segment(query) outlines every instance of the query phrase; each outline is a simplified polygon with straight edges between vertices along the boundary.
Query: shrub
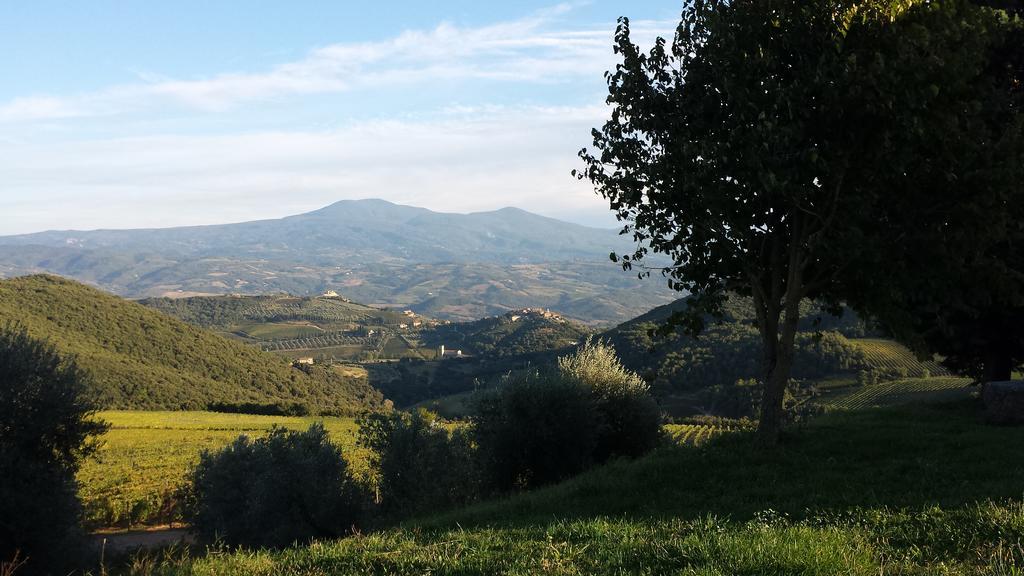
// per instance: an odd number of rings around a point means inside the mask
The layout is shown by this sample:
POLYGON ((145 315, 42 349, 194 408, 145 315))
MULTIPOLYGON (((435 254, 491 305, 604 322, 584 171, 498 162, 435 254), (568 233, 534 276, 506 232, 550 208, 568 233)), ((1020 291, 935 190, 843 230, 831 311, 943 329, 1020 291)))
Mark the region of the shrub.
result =
POLYGON ((62 359, 51 345, 30 338, 25 330, 5 327, 0 329, 0 566, 17 558, 26 562, 19 569, 18 574, 65 573, 75 568, 86 549, 84 535, 80 528, 81 504, 78 498, 75 476, 82 459, 95 450, 97 444, 89 438, 104 433, 106 426, 92 418, 95 407, 85 396, 89 377, 72 362, 62 359))
POLYGON ((600 434, 601 418, 592 394, 578 382, 562 378, 557 371, 523 372, 510 375, 502 385, 477 397, 474 413, 474 434, 486 480, 497 490, 524 489, 560 481, 582 471, 591 465, 600 434))
POLYGON ((437 415, 424 409, 420 409, 412 413, 394 412, 387 414, 374 413, 359 420, 358 444, 371 450, 371 465, 377 472, 379 497, 384 514, 395 517, 404 517, 429 510, 433 511, 466 504, 475 499, 479 492, 479 476, 469 434, 463 427, 448 431, 437 415))
POLYGON ((265 437, 253 440, 243 435, 219 452, 204 451, 191 475, 191 481, 185 496, 185 513, 200 539, 206 542, 221 540, 227 544, 255 547, 281 547, 318 538, 333 538, 346 534, 359 519, 364 499, 361 491, 351 477, 340 449, 331 443, 323 425, 314 424, 304 433, 275 428, 265 437))
POLYGON ((662 439, 661 415, 657 404, 651 396, 649 386, 634 372, 624 368, 612 347, 602 342, 588 339, 574 354, 558 358, 559 375, 564 379, 580 384, 591 392, 602 421, 594 454, 595 461, 602 462, 613 456, 635 457, 645 454, 656 446, 662 439))

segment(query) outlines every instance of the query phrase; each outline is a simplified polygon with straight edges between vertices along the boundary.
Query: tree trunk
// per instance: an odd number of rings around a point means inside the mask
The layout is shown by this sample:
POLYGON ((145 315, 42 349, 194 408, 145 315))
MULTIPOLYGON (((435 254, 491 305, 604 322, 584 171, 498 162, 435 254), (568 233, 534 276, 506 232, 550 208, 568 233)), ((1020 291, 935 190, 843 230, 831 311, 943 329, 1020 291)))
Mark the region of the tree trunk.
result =
POLYGON ((780 326, 777 313, 774 322, 769 321, 762 336, 765 349, 765 379, 758 430, 758 443, 764 446, 771 446, 778 443, 784 417, 784 404, 786 388, 790 378, 795 353, 795 337, 799 320, 799 300, 791 302, 792 298, 787 298, 783 320, 780 326))

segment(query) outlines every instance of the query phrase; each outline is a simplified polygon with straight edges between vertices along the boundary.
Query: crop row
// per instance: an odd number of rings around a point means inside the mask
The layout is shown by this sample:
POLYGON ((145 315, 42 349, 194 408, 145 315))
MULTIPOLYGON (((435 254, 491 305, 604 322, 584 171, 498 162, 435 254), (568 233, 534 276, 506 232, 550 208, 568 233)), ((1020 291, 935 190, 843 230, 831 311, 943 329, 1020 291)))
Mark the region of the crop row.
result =
POLYGON ((860 387, 855 390, 829 400, 826 405, 843 409, 857 409, 871 407, 951 400, 968 397, 971 391, 968 379, 949 377, 939 377, 937 378, 914 378, 897 380, 860 387))
POLYGON ((896 373, 901 373, 914 376, 928 374, 932 376, 950 376, 950 372, 934 361, 922 361, 917 358, 912 351, 896 342, 888 340, 868 339, 853 340, 864 354, 868 365, 875 368, 896 373))
POLYGON ((728 431, 728 429, 713 425, 691 424, 666 425, 666 430, 674 442, 681 445, 697 446, 711 439, 712 438, 728 431))
POLYGON ((318 336, 272 341, 261 344, 261 348, 266 351, 326 348, 336 346, 354 346, 375 347, 379 346, 381 338, 360 336, 356 336, 343 332, 326 333, 318 336))

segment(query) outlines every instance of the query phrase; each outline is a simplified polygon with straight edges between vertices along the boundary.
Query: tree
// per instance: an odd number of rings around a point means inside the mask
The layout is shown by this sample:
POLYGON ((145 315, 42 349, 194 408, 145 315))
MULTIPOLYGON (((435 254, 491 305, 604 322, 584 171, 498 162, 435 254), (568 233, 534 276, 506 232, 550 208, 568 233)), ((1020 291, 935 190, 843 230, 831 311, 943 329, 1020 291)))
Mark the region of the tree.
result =
POLYGON ((78 498, 75 476, 83 459, 96 450, 98 444, 92 439, 106 431, 106 425, 93 418, 96 408, 87 397, 88 375, 80 370, 73 361, 61 358, 51 345, 31 338, 25 330, 7 326, 0 329, 0 563, 12 560, 15 556, 27 562, 18 573, 64 573, 78 567, 75 563, 82 560, 86 542, 80 527, 81 504, 78 498))
POLYGON ((939 354, 948 368, 982 382, 1008 380, 1014 368, 1024 363, 1024 210, 1024 25, 1019 17, 1022 9, 1019 1, 991 2, 1017 11, 1016 19, 992 11, 986 69, 973 80, 969 104, 981 113, 960 117, 960 125, 947 131, 945 147, 955 146, 956 155, 947 155, 947 163, 957 165, 955 178, 919 179, 910 185, 925 186, 933 193, 944 186, 950 190, 936 195, 958 201, 929 205, 928 210, 942 214, 941 218, 894 204, 883 217, 893 228, 918 229, 930 221, 935 228, 932 234, 889 236, 901 249, 888 251, 875 265, 875 282, 861 283, 861 294, 884 293, 886 298, 869 297, 859 303, 861 310, 874 316, 898 338, 923 355, 939 354), (980 210, 983 218, 963 218, 962 212, 980 210))
POLYGON ((612 118, 593 134, 593 150, 579 153, 588 167, 576 176, 590 180, 638 244, 634 253, 620 257, 624 270, 640 265, 651 251, 669 256, 674 264, 661 270, 672 288, 690 292, 689 306, 672 320, 699 334, 708 316, 719 315, 729 292, 752 297, 763 350, 763 394, 758 438, 767 445, 777 441, 781 426, 785 391, 793 363, 801 300, 813 297, 833 310, 852 295, 849 278, 872 273, 869 267, 900 232, 874 216, 896 196, 901 206, 919 206, 933 199, 923 187, 914 185, 906 195, 899 185, 926 176, 930 182, 945 176, 961 164, 939 165, 955 148, 945 148, 948 127, 963 132, 953 119, 980 113, 963 105, 974 80, 983 73, 990 26, 984 14, 957 1, 927 2, 831 0, 731 1, 695 0, 687 4, 672 44, 660 38, 646 55, 631 41, 628 19, 620 19, 614 47, 623 60, 607 77, 612 118))
POLYGON ((257 547, 281 547, 318 538, 337 538, 347 533, 360 518, 365 500, 361 490, 351 476, 340 449, 331 443, 328 434, 321 424, 314 424, 305 432, 274 428, 268 436, 253 440, 244 435, 218 452, 204 452, 192 474, 185 496, 186 515, 203 542, 212 542, 220 539, 229 544, 257 547))
POLYGON ((397 412, 368 414, 359 420, 358 444, 371 451, 370 462, 378 477, 379 495, 383 512, 393 518, 404 518, 427 511, 437 511, 471 503, 480 494, 479 475, 469 432, 462 427, 449 431, 435 414, 421 408, 411 413, 397 412))
POLYGON ((558 371, 562 378, 577 383, 590 391, 602 423, 599 429, 594 455, 595 462, 603 462, 613 457, 638 457, 650 451, 662 440, 661 411, 650 394, 650 388, 636 373, 625 368, 617 357, 613 348, 604 342, 587 339, 574 353, 558 358, 558 371))

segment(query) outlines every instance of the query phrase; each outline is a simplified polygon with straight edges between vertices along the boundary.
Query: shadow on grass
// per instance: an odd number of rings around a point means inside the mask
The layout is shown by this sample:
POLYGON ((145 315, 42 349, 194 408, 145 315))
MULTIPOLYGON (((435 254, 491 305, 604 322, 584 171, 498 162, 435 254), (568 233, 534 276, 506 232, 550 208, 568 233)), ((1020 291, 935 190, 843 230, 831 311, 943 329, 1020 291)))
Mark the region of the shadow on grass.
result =
POLYGON ((530 526, 565 519, 605 517, 694 519, 710 515, 744 521, 768 509, 798 520, 866 508, 918 510, 933 506, 952 508, 988 501, 1019 500, 1024 493, 1024 428, 991 427, 981 423, 979 405, 974 401, 829 414, 799 429, 790 430, 779 447, 768 450, 757 448, 750 433, 726 435, 701 447, 666 447, 638 461, 616 461, 559 485, 408 523, 425 528, 492 526, 530 526))

